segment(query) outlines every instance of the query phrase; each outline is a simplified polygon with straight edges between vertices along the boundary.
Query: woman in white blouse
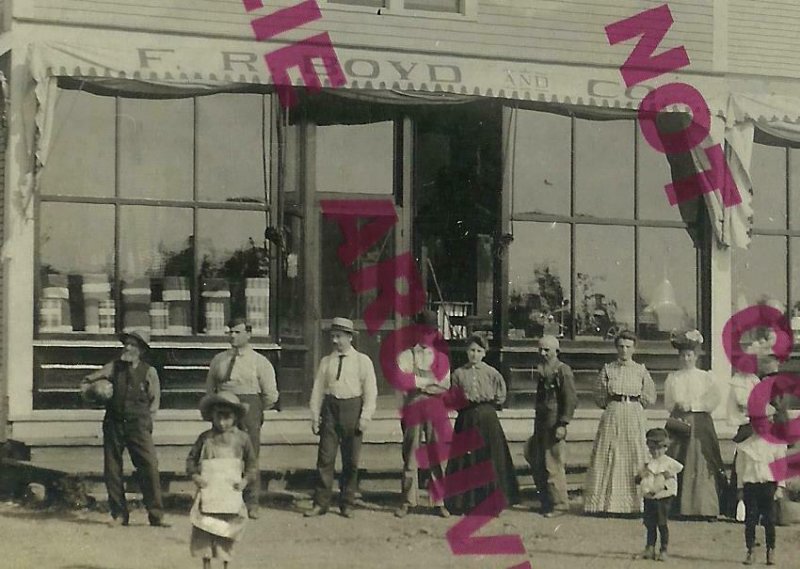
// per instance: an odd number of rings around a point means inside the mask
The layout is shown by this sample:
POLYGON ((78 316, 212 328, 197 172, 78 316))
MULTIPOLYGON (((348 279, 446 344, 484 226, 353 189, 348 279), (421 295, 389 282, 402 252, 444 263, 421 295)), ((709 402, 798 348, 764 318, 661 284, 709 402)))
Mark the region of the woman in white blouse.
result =
POLYGON ((671 416, 682 420, 692 426, 689 434, 673 432, 668 454, 684 465, 684 470, 679 476, 679 492, 677 502, 680 515, 714 518, 720 514, 720 491, 725 479, 719 444, 711 413, 721 401, 721 394, 714 382, 711 373, 696 367, 698 351, 704 339, 698 330, 692 330, 672 337, 672 345, 678 350, 680 369, 668 375, 665 385, 665 406, 671 416))

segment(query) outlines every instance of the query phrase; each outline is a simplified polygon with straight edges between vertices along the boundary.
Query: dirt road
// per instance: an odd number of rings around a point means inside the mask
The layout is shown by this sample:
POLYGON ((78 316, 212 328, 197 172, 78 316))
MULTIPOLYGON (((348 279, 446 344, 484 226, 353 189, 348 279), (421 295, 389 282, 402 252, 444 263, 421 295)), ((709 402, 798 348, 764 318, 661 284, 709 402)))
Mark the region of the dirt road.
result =
MULTIPOLYGON (((389 506, 357 511, 356 519, 347 520, 334 511, 321 518, 305 519, 299 512, 309 504, 302 502, 264 508, 260 520, 251 522, 242 541, 238 544, 232 567, 244 569, 278 568, 417 568, 490 569, 510 567, 525 560, 522 556, 489 557, 452 556, 444 534, 457 520, 412 514, 401 520, 393 517, 389 506)), ((201 561, 188 556, 190 525, 185 511, 169 513, 172 528, 162 529, 148 527, 144 510, 134 510, 130 527, 109 528, 106 514, 94 511, 60 512, 37 511, 8 502, 0 504, 0 534, 3 543, 0 567, 11 569, 162 569, 201 568, 201 561)), ((522 535, 533 569, 560 569, 569 568, 614 569, 660 567, 707 569, 739 566, 743 558, 743 528, 741 524, 675 521, 671 522, 671 559, 667 564, 631 559, 643 548, 644 530, 639 520, 588 518, 576 514, 548 520, 521 507, 494 519, 482 534, 513 533, 522 535)), ((800 526, 778 528, 778 567, 800 569, 800 526)), ((763 548, 758 549, 758 565, 764 564, 763 548)))

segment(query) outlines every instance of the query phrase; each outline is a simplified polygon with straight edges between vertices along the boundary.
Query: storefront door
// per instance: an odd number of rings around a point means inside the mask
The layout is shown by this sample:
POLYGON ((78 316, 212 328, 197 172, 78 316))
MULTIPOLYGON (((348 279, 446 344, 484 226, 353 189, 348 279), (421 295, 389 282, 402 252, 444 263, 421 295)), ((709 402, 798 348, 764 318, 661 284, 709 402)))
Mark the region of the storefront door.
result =
MULTIPOLYGON (((364 311, 378 295, 375 290, 356 295, 348 280, 350 275, 368 266, 387 260, 410 249, 410 222, 406 207, 411 178, 404 170, 410 170, 410 121, 400 117, 354 124, 308 125, 307 148, 308 184, 312 186, 315 205, 313 214, 318 222, 313 240, 318 246, 318 274, 312 290, 319 310, 315 351, 318 358, 331 350, 327 332, 332 318, 339 316, 352 319, 358 332, 354 341, 355 347, 370 356, 375 365, 380 395, 386 397, 382 406, 393 406, 392 390, 380 371, 379 354, 381 341, 403 324, 397 316, 392 314, 375 334, 368 334, 364 320, 364 311), (394 206, 399 220, 385 234, 350 266, 344 266, 336 253, 344 238, 337 223, 322 214, 322 202, 328 200, 371 200, 390 201, 394 206)), ((358 222, 366 223, 371 220, 364 216, 358 222)))

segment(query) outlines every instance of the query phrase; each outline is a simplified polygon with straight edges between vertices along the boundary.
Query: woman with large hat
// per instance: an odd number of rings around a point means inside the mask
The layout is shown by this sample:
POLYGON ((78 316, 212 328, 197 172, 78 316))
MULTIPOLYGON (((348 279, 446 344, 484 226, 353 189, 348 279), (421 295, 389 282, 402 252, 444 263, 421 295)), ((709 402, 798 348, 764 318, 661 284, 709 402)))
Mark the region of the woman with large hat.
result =
POLYGON ((129 512, 124 492, 123 469, 123 453, 126 448, 136 469, 150 525, 160 527, 170 526, 164 520, 158 465, 155 446, 152 438, 153 416, 160 404, 160 390, 159 379, 155 368, 142 360, 142 356, 149 348, 149 330, 132 330, 119 335, 124 348, 119 357, 84 378, 82 390, 89 393, 94 392, 90 385, 105 380, 111 384, 104 387, 106 413, 103 421, 104 477, 108 493, 110 512, 115 523, 127 526, 129 522, 129 512))
POLYGON ((714 518, 720 514, 720 495, 725 478, 719 444, 711 413, 721 403, 721 394, 710 372, 696 368, 696 364, 704 339, 697 329, 673 333, 671 341, 673 347, 678 351, 679 369, 669 374, 665 384, 665 407, 674 421, 668 422, 668 428, 672 425, 686 425, 679 429, 671 428, 671 442, 667 453, 685 466, 679 477, 679 490, 675 508, 681 515, 714 518))

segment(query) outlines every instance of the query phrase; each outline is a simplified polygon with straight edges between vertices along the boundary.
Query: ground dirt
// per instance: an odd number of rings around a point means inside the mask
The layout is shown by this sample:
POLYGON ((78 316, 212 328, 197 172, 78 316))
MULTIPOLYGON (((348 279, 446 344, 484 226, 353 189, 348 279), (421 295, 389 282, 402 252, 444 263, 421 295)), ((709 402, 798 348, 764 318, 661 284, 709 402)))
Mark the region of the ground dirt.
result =
MULTIPOLYGON (((260 519, 250 522, 235 552, 231 569, 290 568, 427 568, 490 569, 511 567, 525 561, 525 556, 453 556, 444 535, 458 518, 444 519, 413 513, 402 519, 394 518, 391 505, 373 505, 358 509, 355 519, 342 518, 335 509, 321 518, 304 518, 300 513, 311 504, 304 500, 287 500, 265 506, 260 519)), ((168 513, 172 528, 149 528, 145 510, 133 510, 130 527, 109 527, 107 514, 91 510, 69 511, 37 510, 8 501, 0 503, 1 569, 164 569, 201 568, 201 560, 190 558, 188 546, 190 525, 185 507, 168 513)), ((567 568, 614 569, 658 567, 705 569, 740 566, 744 554, 743 525, 731 522, 671 521, 670 560, 666 563, 632 559, 644 546, 644 529, 639 520, 596 518, 573 514, 547 520, 523 505, 502 514, 482 530, 481 535, 521 534, 533 569, 562 569, 567 568)), ((800 569, 800 526, 778 528, 778 568, 800 569)), ((764 547, 757 548, 757 565, 764 564, 764 547)))

